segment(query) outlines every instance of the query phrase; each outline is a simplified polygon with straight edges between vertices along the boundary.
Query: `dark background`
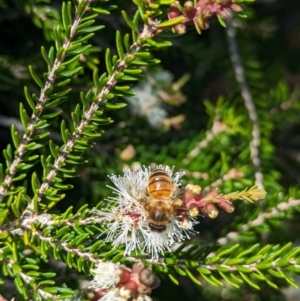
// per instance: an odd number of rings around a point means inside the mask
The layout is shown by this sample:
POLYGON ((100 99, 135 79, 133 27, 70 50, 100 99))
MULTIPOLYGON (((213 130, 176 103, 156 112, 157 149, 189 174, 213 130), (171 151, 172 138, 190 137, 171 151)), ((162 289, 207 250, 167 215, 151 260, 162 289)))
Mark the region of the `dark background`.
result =
MULTIPOLYGON (((112 173, 120 174, 123 168, 137 162, 147 165, 153 163, 175 165, 177 169, 183 169, 182 162, 186 155, 211 127, 212 117, 204 104, 204 100, 217 107, 218 99, 223 94, 225 101, 221 107, 221 119, 227 120, 230 109, 234 109, 234 116, 242 118, 242 124, 246 129, 252 127, 234 76, 224 28, 214 18, 208 30, 198 35, 194 28, 189 28, 186 34, 173 39, 173 46, 154 55, 161 60, 161 68, 170 72, 175 81, 189 73, 190 79, 181 89, 187 100, 178 106, 162 103, 163 107, 169 116, 185 115, 185 120, 180 126, 167 129, 153 128, 145 117, 131 114, 130 107, 108 113, 115 123, 104 128, 105 132, 87 156, 89 164, 79 167, 79 177, 69 181, 75 186, 56 209, 62 211, 71 205, 77 209, 86 202, 92 205, 111 194, 105 185, 109 183, 107 176, 112 173), (125 161, 120 154, 131 144, 136 153, 125 161)), ((299 114, 300 72, 300 6, 298 0, 261 0, 244 7, 248 19, 237 18, 237 39, 243 64, 260 120, 262 136, 262 167, 270 192, 287 191, 292 187, 297 187, 300 177, 300 134, 299 114)), ((10 1, 0 0, 0 148, 4 149, 10 141, 10 124, 19 125, 19 103, 25 101, 23 86, 27 85, 32 92, 39 93, 29 74, 27 65, 32 65, 39 75, 47 71, 39 50, 42 45, 47 49, 52 45, 51 28, 58 24, 60 1, 51 1, 47 4, 28 1, 10 1), (51 11, 46 13, 46 22, 41 23, 33 11, 33 5, 41 11, 48 4, 51 11)), ((249 156, 242 153, 249 145, 249 132, 243 133, 241 129, 212 143, 199 158, 194 159, 185 168, 192 172, 207 172, 210 176, 209 181, 202 178, 198 180, 188 174, 184 182, 198 181, 205 186, 219 178, 225 163, 235 168, 250 165, 249 156)), ((74 78, 71 85, 72 91, 68 101, 63 106, 63 119, 70 121, 69 114, 79 100, 79 91, 87 91, 92 85, 92 63, 99 61, 99 74, 105 71, 104 51, 108 46, 115 54, 115 31, 120 30, 124 35, 128 30, 120 15, 121 9, 126 9, 129 13, 134 13, 134 6, 130 7, 123 1, 113 1, 120 6, 109 16, 99 18, 99 24, 106 24, 106 29, 98 33, 92 40, 98 51, 90 55, 87 61, 83 62, 84 72, 74 78)), ((180 287, 172 286, 168 279, 152 296, 158 300, 292 300, 292 293, 287 293, 288 298, 264 285, 260 293, 245 286, 239 291, 228 288, 215 288, 205 283, 199 288, 185 278, 180 279, 180 287)), ((235 219, 237 224, 242 223, 241 213, 246 221, 256 210, 250 208, 247 218, 247 209, 241 205, 232 216, 222 213, 216 221, 202 220, 199 227, 201 243, 208 243, 227 233, 226 227, 235 219)), ((269 242, 278 243, 298 240, 295 234, 299 229, 299 217, 296 212, 291 221, 284 221, 281 235, 276 235, 276 226, 267 233, 269 242)), ((253 183, 253 173, 246 169, 244 182, 239 186, 224 186, 225 191, 253 183)), ((62 143, 57 122, 51 129, 51 138, 58 144, 62 143)), ((273 199, 266 207, 271 208, 277 201, 273 199)), ((41 165, 34 169, 41 175, 41 165)), ((256 233, 255 239, 259 241, 261 237, 256 233)), ((41 153, 48 152, 42 148, 41 153)))

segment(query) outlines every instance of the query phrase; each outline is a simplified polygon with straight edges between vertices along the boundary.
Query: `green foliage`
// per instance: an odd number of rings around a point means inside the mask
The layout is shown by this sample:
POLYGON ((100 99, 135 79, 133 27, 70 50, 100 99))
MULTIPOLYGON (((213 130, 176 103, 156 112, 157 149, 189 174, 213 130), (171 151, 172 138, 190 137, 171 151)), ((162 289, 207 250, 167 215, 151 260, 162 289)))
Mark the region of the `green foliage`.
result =
MULTIPOLYGON (((300 202, 297 182, 300 178, 298 159, 299 151, 289 139, 296 140, 299 120, 299 87, 286 79, 287 69, 272 62, 281 57, 278 49, 269 45, 270 39, 264 39, 271 57, 258 41, 274 27, 267 12, 259 16, 260 9, 266 9, 263 3, 249 7, 248 1, 214 1, 222 9, 209 11, 189 9, 198 3, 181 3, 168 0, 123 2, 119 1, 51 1, 28 0, 24 1, 1 1, 0 7, 7 13, 21 12, 22 17, 26 16, 26 38, 34 40, 32 48, 23 41, 22 18, 17 21, 21 47, 11 54, 3 40, 3 53, 0 57, 0 93, 6 104, 1 104, 3 120, 8 118, 9 109, 20 118, 9 121, 10 132, 1 133, 3 159, 0 168, 0 256, 2 295, 8 299, 14 297, 18 300, 84 300, 91 297, 78 292, 81 280, 94 277, 97 264, 105 262, 117 263, 130 267, 138 261, 152 269, 162 280, 159 300, 187 300, 188 296, 163 296, 169 285, 184 287, 183 277, 195 285, 197 291, 190 299, 221 300, 221 291, 214 297, 205 293, 206 286, 225 287, 230 291, 230 300, 241 300, 241 294, 246 291, 255 298, 263 298, 266 286, 271 298, 287 286, 298 287, 295 275, 299 273, 300 249, 297 245, 297 220, 300 202), (153 167, 163 164, 185 172, 182 187, 192 183, 200 190, 189 201, 198 208, 197 215, 186 199, 187 188, 182 188, 184 204, 171 213, 175 216, 182 208, 192 225, 205 216, 192 230, 182 227, 174 236, 178 244, 169 243, 170 237, 161 235, 166 240, 154 255, 148 252, 147 238, 134 238, 132 227, 126 230, 126 218, 134 219, 136 212, 123 209, 111 192, 119 194, 121 179, 115 181, 116 187, 107 181, 107 175, 120 174, 123 168, 135 168, 137 164, 153 167), (240 32, 231 35, 232 20, 225 20, 229 11, 234 12, 240 32), (144 239, 146 244, 129 249, 126 242, 144 239), (6 295, 7 281, 13 281, 15 291, 6 295), (240 19, 240 3, 248 19, 240 19), (225 31, 227 32, 231 62, 226 48, 225 31), (124 231, 127 241, 116 243, 124 231), (217 26, 209 19, 213 16, 223 26, 217 26), (74 279, 67 279, 69 271, 76 271, 74 279), (56 267, 63 262, 64 273, 56 267), (210 40, 212 45, 208 47, 202 41, 210 40), (214 81, 219 78, 223 82, 215 86, 214 81), (286 165, 279 170, 281 160, 286 165)), ((146 224, 145 236, 152 236, 150 225, 146 224)), ((130 189, 127 193, 134 199, 134 188, 130 189)), ((294 73, 299 72, 299 64, 295 62, 294 73)), ((149 285, 147 296, 154 287, 149 285)))

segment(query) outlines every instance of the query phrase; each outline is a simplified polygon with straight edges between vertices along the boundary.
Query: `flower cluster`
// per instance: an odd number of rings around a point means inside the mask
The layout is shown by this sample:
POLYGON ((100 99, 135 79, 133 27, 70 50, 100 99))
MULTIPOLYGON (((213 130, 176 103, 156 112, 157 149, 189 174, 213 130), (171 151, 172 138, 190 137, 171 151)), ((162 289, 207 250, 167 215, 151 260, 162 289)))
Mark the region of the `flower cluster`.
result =
MULTIPOLYGON (((161 232, 154 232, 149 226, 149 213, 146 209, 142 201, 146 198, 149 177, 152 172, 150 168, 140 167, 136 170, 124 170, 124 176, 111 175, 110 178, 116 187, 110 187, 117 196, 108 199, 112 204, 111 208, 106 211, 102 211, 94 209, 94 213, 101 217, 108 226, 108 233, 105 241, 113 241, 113 246, 116 247, 125 243, 125 254, 129 254, 133 251, 140 250, 141 252, 150 254, 152 258, 158 258, 158 254, 162 253, 166 250, 170 251, 170 247, 176 242, 180 242, 189 237, 189 233, 193 232, 193 225, 197 222, 180 208, 175 208, 166 221, 166 229, 161 232)), ((173 169, 167 166, 158 166, 157 168, 166 172, 172 180, 173 185, 180 186, 179 181, 183 174, 182 172, 177 172, 173 175, 173 169)), ((161 208, 154 209, 156 214, 160 214, 161 208)))
POLYGON ((173 173, 173 169, 167 166, 160 165, 153 171, 148 167, 139 167, 135 170, 125 170, 123 176, 112 175, 110 178, 115 186, 113 187, 109 186, 117 196, 111 197, 107 200, 110 204, 106 210, 93 209, 93 213, 97 215, 99 220, 107 225, 107 232, 106 241, 112 241, 113 248, 125 244, 125 255, 129 255, 133 252, 138 250, 145 254, 151 255, 152 259, 156 259, 165 251, 171 251, 171 247, 176 243, 190 238, 190 233, 197 233, 193 230, 193 226, 197 223, 195 217, 200 216, 207 216, 211 218, 215 218, 219 215, 216 206, 231 214, 234 210, 233 201, 240 199, 252 202, 257 201, 265 197, 266 192, 255 186, 248 189, 227 194, 221 194, 217 189, 213 189, 204 195, 201 186, 190 184, 186 186, 182 193, 179 188, 180 184, 180 179, 183 175, 183 172, 179 172, 173 173), (165 198, 165 190, 171 191, 165 198))
POLYGON ((157 69, 150 73, 146 73, 146 77, 144 81, 139 84, 135 89, 136 96, 130 97, 125 97, 129 104, 133 114, 137 116, 142 116, 146 117, 151 127, 160 129, 163 128, 167 130, 171 127, 179 128, 181 123, 185 120, 184 115, 180 115, 168 117, 167 107, 166 104, 174 106, 179 106, 185 101, 185 97, 180 90, 189 78, 189 75, 183 75, 180 79, 173 83, 173 77, 170 72, 159 69, 157 69))
POLYGON ((204 196, 201 187, 197 185, 188 184, 185 189, 183 198, 186 208, 191 216, 195 217, 199 215, 205 216, 209 216, 211 218, 216 218, 218 215, 218 211, 215 205, 216 204, 222 209, 229 213, 233 213, 234 209, 232 202, 239 199, 243 199, 252 202, 257 201, 264 198, 266 194, 265 191, 260 189, 256 186, 251 187, 250 189, 246 189, 240 192, 235 192, 224 195, 219 193, 218 189, 213 189, 204 196))
POLYGON ((152 290, 158 287, 160 283, 159 278, 153 274, 151 269, 146 267, 140 262, 135 263, 131 269, 119 264, 115 264, 110 262, 101 262, 91 271, 94 277, 88 288, 89 292, 87 297, 91 300, 96 301, 149 301, 153 300, 149 296, 152 290))
POLYGON ((179 1, 175 1, 170 7, 168 16, 170 20, 177 18, 183 15, 185 19, 180 23, 174 26, 174 31, 180 34, 185 33, 186 29, 186 25, 194 24, 196 28, 199 32, 208 28, 209 26, 209 20, 213 15, 217 15, 220 19, 225 19, 229 17, 232 11, 237 12, 241 12, 242 10, 241 6, 237 5, 234 0, 199 0, 195 5, 193 1, 186 1, 182 8, 179 1))

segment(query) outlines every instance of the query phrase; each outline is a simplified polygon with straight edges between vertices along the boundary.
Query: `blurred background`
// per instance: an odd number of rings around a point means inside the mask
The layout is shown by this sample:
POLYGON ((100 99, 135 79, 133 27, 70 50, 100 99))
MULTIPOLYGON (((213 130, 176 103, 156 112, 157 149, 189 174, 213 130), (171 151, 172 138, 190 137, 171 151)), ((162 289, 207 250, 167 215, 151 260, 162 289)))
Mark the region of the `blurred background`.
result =
MULTIPOLYGON (((133 168, 139 165, 154 166, 161 164, 175 166, 174 170, 187 172, 182 184, 194 183, 208 190, 216 185, 224 194, 254 185, 253 169, 249 148, 252 125, 234 75, 225 28, 220 25, 216 18, 210 21, 210 28, 199 35, 192 26, 183 36, 171 35, 173 46, 154 54, 162 63, 145 70, 145 80, 137 84, 132 83, 136 96, 124 100, 128 103, 126 109, 104 112, 115 122, 102 128, 103 134, 87 156, 88 164, 79 166, 78 177, 68 182, 75 186, 55 210, 63 211, 71 205, 76 209, 86 203, 92 206, 110 195, 108 174, 122 174, 123 168, 133 168)), ((199 244, 211 244, 231 230, 256 217, 263 210, 268 211, 286 197, 299 197, 298 186, 300 178, 300 24, 300 9, 299 0, 258 0, 243 6, 247 18, 236 17, 233 22, 237 32, 236 37, 246 77, 257 111, 261 133, 260 156, 265 188, 269 195, 262 206, 238 203, 234 215, 222 212, 216 220, 201 219, 197 229, 199 244)), ((60 22, 60 1, 16 0, 0 0, 0 148, 4 149, 11 142, 10 125, 14 123, 21 134, 23 130, 19 117, 19 103, 25 102, 23 87, 27 86, 34 94, 40 92, 29 76, 28 65, 32 65, 40 77, 48 71, 40 52, 41 45, 48 50, 53 44, 52 28, 60 22)), ((99 74, 105 73, 104 50, 109 47, 115 53, 115 32, 119 29, 123 35, 129 31, 119 12, 124 8, 131 16, 136 8, 133 4, 120 0, 111 2, 119 7, 109 15, 100 17, 98 23, 107 27, 94 36, 91 42, 94 46, 81 56, 80 63, 85 69, 69 83, 73 91, 63 105, 63 113, 58 121, 51 127, 51 139, 61 146, 60 119, 71 122, 70 113, 78 102, 80 91, 87 91, 93 86, 92 73, 94 68, 99 68, 99 74)), ((239 291, 227 286, 216 288, 202 281, 203 287, 198 287, 186 278, 182 278, 178 287, 163 278, 164 284, 153 293, 154 300, 242 300, 246 301, 271 300, 299 300, 299 294, 290 289, 284 288, 288 284, 277 281, 282 288, 279 292, 264 285, 259 293, 245 285, 239 291)), ((288 218, 267 224, 262 229, 241 235, 241 242, 248 245, 257 242, 272 243, 297 242, 300 228, 299 213, 293 211, 288 218)), ((78 274, 66 270, 64 281, 75 285, 78 274)), ((41 175, 41 165, 34 168, 41 175)), ((46 153, 47 149, 40 149, 41 154, 46 153)), ((164 33, 159 39, 165 39, 164 33)))

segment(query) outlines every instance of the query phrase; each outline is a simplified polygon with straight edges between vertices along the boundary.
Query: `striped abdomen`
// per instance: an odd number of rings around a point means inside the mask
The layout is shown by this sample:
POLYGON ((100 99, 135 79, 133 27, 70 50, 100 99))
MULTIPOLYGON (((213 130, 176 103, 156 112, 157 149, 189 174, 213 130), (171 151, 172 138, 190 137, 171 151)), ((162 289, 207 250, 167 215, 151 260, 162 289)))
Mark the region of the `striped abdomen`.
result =
POLYGON ((161 169, 155 169, 150 175, 148 181, 148 191, 150 196, 156 199, 163 199, 167 198, 171 196, 173 187, 172 180, 168 173, 165 171, 161 169))

